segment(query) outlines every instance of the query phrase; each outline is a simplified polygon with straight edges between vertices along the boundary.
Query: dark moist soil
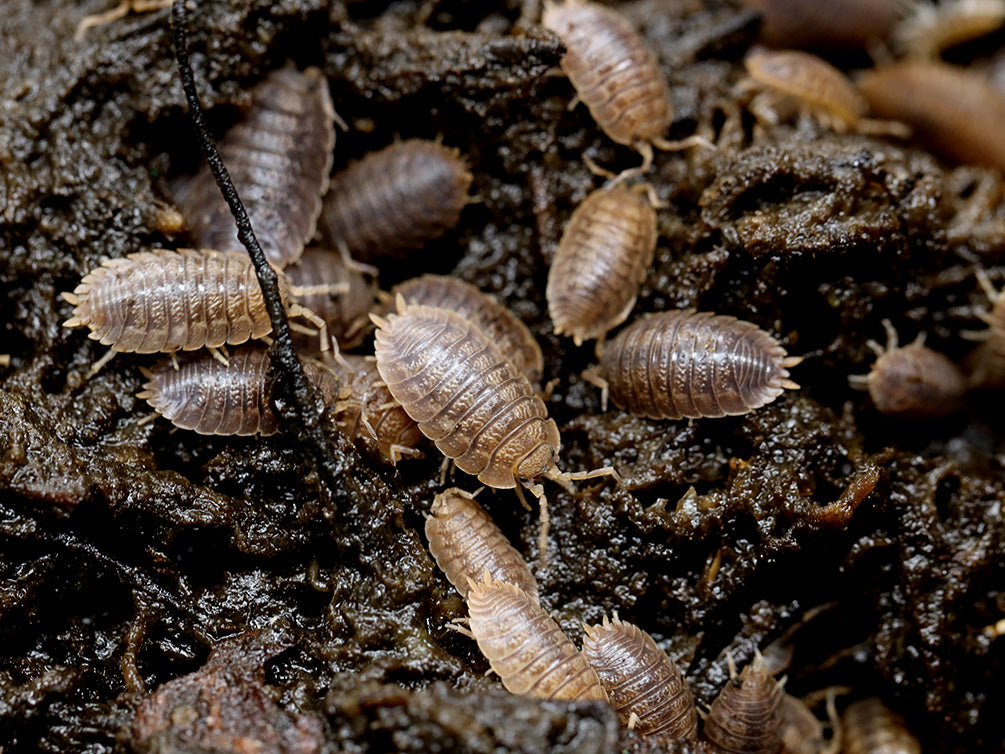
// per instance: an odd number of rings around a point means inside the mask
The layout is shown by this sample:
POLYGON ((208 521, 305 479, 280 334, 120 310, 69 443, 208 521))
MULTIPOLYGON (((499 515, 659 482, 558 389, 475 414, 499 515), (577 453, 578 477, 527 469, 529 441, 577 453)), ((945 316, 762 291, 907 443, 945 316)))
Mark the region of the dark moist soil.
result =
MULTIPOLYGON (((929 345, 962 362, 973 346, 960 331, 982 329, 976 266, 994 271, 1005 255, 1005 206, 996 176, 979 168, 952 168, 910 144, 789 125, 764 133, 734 116, 742 55, 756 35, 756 18, 722 0, 638 2, 623 7, 664 61, 677 111, 670 136, 719 135, 720 149, 658 154, 651 182, 662 199, 658 253, 635 313, 690 306, 752 320, 808 359, 792 375, 804 387, 743 418, 659 423, 600 408, 598 391, 580 378, 593 353, 552 335, 543 296, 549 261, 571 210, 597 185, 580 156, 620 170, 639 159, 601 134, 555 68, 563 49, 552 35, 522 20, 518 0, 324 3, 320 0, 200 2, 190 12, 193 62, 211 124, 220 133, 237 118, 263 73, 288 62, 322 66, 349 131, 337 137, 336 168, 399 137, 439 138, 468 155, 476 196, 455 232, 381 273, 384 287, 421 272, 451 273, 497 295, 530 325, 546 353, 546 380, 558 378, 548 406, 563 432, 562 467, 572 471, 614 464, 626 481, 580 483, 574 496, 551 484, 551 564, 538 574, 544 602, 571 636, 613 611, 647 629, 681 663, 700 703, 708 705, 727 678, 727 652, 741 665, 770 644, 789 655, 787 691, 800 696, 839 685, 852 697, 878 695, 904 715, 929 752, 993 751, 1003 746, 1005 643, 986 629, 1005 615, 1003 484, 1005 412, 1001 394, 974 394, 965 413, 945 420, 910 423, 885 419, 846 381, 874 360, 865 341, 885 339, 881 321, 889 317, 905 342, 924 331, 929 345)), ((11 0, 0 15, 2 348, 13 359, 0 378, 0 743, 5 752, 244 751, 255 741, 266 751, 649 751, 652 744, 625 730, 603 705, 533 701, 506 694, 471 641, 449 627, 466 610, 425 550, 423 515, 440 486, 438 453, 391 468, 366 447, 358 451, 333 432, 326 452, 343 473, 334 489, 322 484, 295 430, 266 439, 204 437, 174 429, 134 397, 153 358, 121 354, 90 381, 82 376, 105 349, 62 325, 71 309, 60 297, 103 257, 190 243, 170 209, 166 180, 196 167, 199 160, 172 54, 167 10, 131 16, 72 40, 78 20, 113 3, 11 0)), ((522 509, 511 491, 485 492, 479 498, 527 558, 536 558, 537 513, 522 509)), ((457 471, 447 483, 474 490, 477 482, 457 471)))

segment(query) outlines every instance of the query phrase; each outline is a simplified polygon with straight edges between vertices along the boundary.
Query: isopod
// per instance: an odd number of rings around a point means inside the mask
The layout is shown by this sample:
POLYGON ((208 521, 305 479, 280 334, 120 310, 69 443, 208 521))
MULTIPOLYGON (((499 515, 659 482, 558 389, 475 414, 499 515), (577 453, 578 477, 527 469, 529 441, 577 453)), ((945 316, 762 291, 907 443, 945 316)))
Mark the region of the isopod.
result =
POLYGON ((347 435, 352 438, 367 436, 375 442, 382 455, 396 464, 403 456, 422 457, 423 453, 415 447, 425 439, 416 423, 394 399, 379 375, 373 358, 349 355, 341 358, 332 365, 344 385, 344 394, 336 413, 338 424, 347 435))
POLYGON ((906 56, 918 58, 935 58, 945 51, 995 32, 1005 23, 1005 0, 937 0, 933 2, 914 2, 910 4, 912 12, 899 23, 893 34, 895 46, 906 56))
MULTIPOLYGON (((268 335, 272 328, 254 267, 246 253, 183 249, 178 251, 156 250, 139 252, 120 258, 107 260, 86 275, 72 293, 62 293, 63 298, 74 306, 73 316, 62 324, 66 327, 87 326, 91 331, 88 336, 119 352, 152 353, 236 345, 268 335)), ((287 305, 288 315, 306 318, 316 326, 324 329, 324 322, 297 304, 287 305)), ((289 285, 280 274, 279 285, 284 304, 289 300, 289 285)))
POLYGON ((921 743, 905 726, 903 719, 887 707, 877 698, 868 698, 853 703, 847 708, 842 716, 843 740, 841 751, 845 754, 921 754, 921 743))
POLYGON ((868 49, 870 44, 886 40, 903 14, 906 3, 902 0, 792 0, 743 0, 746 6, 760 12, 762 19, 760 39, 769 46, 783 48, 803 48, 827 50, 857 50, 868 49))
POLYGON ((481 329, 448 309, 407 304, 401 294, 397 298, 398 314, 390 314, 387 319, 371 315, 377 327, 375 349, 378 370, 392 395, 430 440, 461 469, 492 488, 528 487, 541 503, 540 552, 545 559, 548 525, 547 507, 542 485, 534 482, 542 476, 559 482, 605 475, 617 476, 611 467, 578 473, 559 472, 556 461, 560 443, 558 428, 529 382, 481 329))
MULTIPOLYGON (((315 232, 321 209, 321 198, 328 186, 335 139, 334 122, 336 118, 326 80, 317 68, 309 68, 302 73, 290 67, 271 72, 253 91, 251 110, 246 118, 231 128, 219 143, 219 151, 250 217, 257 238, 271 264, 280 269, 296 261, 315 232)), ((234 221, 208 167, 204 165, 195 175, 176 183, 175 198, 185 217, 197 247, 223 251, 245 251, 237 236, 234 221)))
POLYGON ((548 276, 546 296, 555 333, 571 335, 576 346, 589 339, 603 337, 608 331, 625 320, 633 307, 639 290, 654 257, 657 239, 657 216, 649 202, 636 192, 616 186, 592 192, 573 213, 565 229, 548 276))
POLYGON ((481 651, 510 693, 546 699, 607 701, 607 696, 595 672, 553 619, 542 609, 536 600, 512 584, 485 579, 472 584, 467 596, 470 619, 470 629, 481 651))
MULTIPOLYGON (((341 349, 348 350, 358 345, 366 335, 370 324, 368 315, 375 302, 376 287, 368 277, 347 265, 340 254, 323 248, 308 247, 297 262, 286 268, 284 272, 294 292, 297 302, 320 317, 326 322, 329 334, 336 338, 341 349)), ((314 348, 317 343, 316 339, 307 337, 302 333, 294 333, 300 348, 314 348)))
POLYGON ((427 274, 404 282, 396 286, 392 291, 402 295, 408 303, 417 304, 451 310, 474 324, 494 342, 524 376, 534 385, 540 382, 543 369, 543 356, 539 345, 525 324, 492 296, 457 278, 427 274))
POLYGON ((867 104, 852 82, 839 70, 821 58, 806 52, 792 50, 778 51, 754 49, 745 57, 745 65, 755 87, 765 90, 766 100, 759 95, 751 104, 751 111, 761 119, 771 123, 778 120, 775 111, 785 106, 786 101, 794 101, 801 108, 810 112, 827 127, 837 132, 844 132, 856 128, 867 110, 867 104))
POLYGON ((433 557, 450 582, 463 597, 467 597, 471 585, 487 573, 493 580, 515 585, 534 601, 538 601, 538 585, 524 558, 509 542, 488 514, 475 500, 473 495, 456 488, 451 488, 435 497, 425 524, 425 531, 433 557))
POLYGON ((887 333, 886 350, 872 340, 868 344, 878 357, 868 375, 858 375, 848 378, 853 386, 866 387, 878 411, 885 415, 900 418, 938 418, 954 413, 962 408, 967 389, 966 379, 961 369, 944 355, 924 346, 924 333, 908 346, 898 347, 898 335, 889 320, 882 320, 887 333))
POLYGON ((984 78, 974 72, 939 62, 908 61, 872 70, 859 79, 858 86, 870 105, 872 113, 880 117, 900 121, 912 127, 916 135, 928 148, 944 157, 964 163, 981 164, 1005 170, 1005 131, 1000 127, 1005 120, 1005 95, 984 78))
POLYGON ((333 177, 331 186, 325 198, 320 223, 321 236, 329 245, 346 251, 354 257, 367 261, 422 247, 426 243, 439 237, 457 225, 462 210, 467 202, 472 175, 458 151, 433 141, 410 139, 369 154, 333 177))
POLYGON ((617 11, 597 3, 581 0, 568 0, 562 3, 547 2, 541 24, 555 33, 567 49, 559 64, 599 127, 615 142, 631 147, 643 156, 643 165, 636 172, 646 172, 653 160, 653 146, 663 149, 678 149, 705 143, 702 139, 693 137, 680 142, 669 142, 664 137, 674 118, 669 87, 656 56, 633 26, 617 11))
POLYGON ((592 627, 584 626, 586 633, 582 651, 583 655, 596 672, 623 724, 643 734, 673 740, 682 739, 693 742, 697 736, 697 712, 691 692, 680 671, 647 633, 630 622, 621 621, 615 613, 614 619, 592 627))
POLYGON ((704 723, 703 737, 711 746, 713 751, 728 754, 777 754, 781 751, 783 719, 782 712, 782 690, 772 676, 767 672, 758 656, 753 663, 747 665, 738 676, 730 660, 730 679, 713 702, 704 723))
POLYGON ((786 389, 799 389, 788 377, 787 368, 800 363, 800 358, 786 356, 785 350, 769 335, 751 323, 727 316, 689 310, 673 310, 654 314, 632 323, 608 343, 601 359, 600 374, 615 405, 634 414, 653 419, 710 418, 745 414, 774 400, 786 389))
MULTIPOLYGON (((137 397, 145 400, 160 414, 180 428, 206 435, 271 435, 278 431, 278 420, 271 408, 267 377, 270 366, 268 351, 260 346, 242 346, 232 350, 225 365, 207 353, 188 354, 177 363, 172 359, 162 359, 151 369, 140 369, 148 380, 137 397)), ((303 360, 305 375, 319 389, 326 404, 332 405, 338 400, 339 382, 335 374, 323 364, 313 359, 303 360)))

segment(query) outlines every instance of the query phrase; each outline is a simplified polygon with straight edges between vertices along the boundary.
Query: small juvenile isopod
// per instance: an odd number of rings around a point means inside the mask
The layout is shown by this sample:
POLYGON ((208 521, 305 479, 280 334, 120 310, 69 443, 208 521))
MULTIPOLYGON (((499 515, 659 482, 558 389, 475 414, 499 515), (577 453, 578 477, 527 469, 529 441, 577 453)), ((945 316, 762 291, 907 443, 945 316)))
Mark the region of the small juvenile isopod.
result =
POLYGON ((703 738, 717 754, 779 754, 782 744, 782 690, 773 677, 767 672, 759 656, 738 675, 730 659, 730 679, 711 705, 703 730, 703 738))
POLYGON ((869 103, 872 113, 879 117, 900 121, 912 127, 916 136, 932 151, 962 163, 981 164, 1005 170, 1005 129, 1000 128, 1005 119, 1005 95, 977 73, 943 63, 918 60, 903 62, 875 69, 863 75, 858 82, 859 88, 869 103))
POLYGON ((540 382, 543 369, 543 356, 539 345, 525 324, 511 312, 492 297, 458 278, 427 274, 404 282, 396 286, 392 292, 403 296, 408 303, 417 304, 451 310, 474 324, 495 343, 517 368, 534 386, 540 382))
POLYGON ((842 717, 843 740, 841 750, 843 754, 921 754, 921 746, 918 740, 905 726, 902 718, 884 705, 878 698, 868 698, 852 703, 845 711, 842 717))
MULTIPOLYGON (((278 420, 271 408, 267 377, 270 366, 268 350, 257 346, 241 346, 230 351, 227 365, 206 353, 190 354, 176 362, 172 359, 162 359, 151 369, 140 369, 148 380, 137 397, 145 400, 160 414, 180 428, 207 435, 270 435, 278 431, 278 420)), ((339 381, 332 371, 314 359, 303 360, 305 375, 319 389, 326 404, 333 405, 338 399, 339 381)))
POLYGON ((1005 23, 1005 0, 934 0, 934 2, 912 2, 909 6, 912 12, 899 23, 893 34, 894 43, 898 50, 909 57, 920 58, 935 58, 945 51, 995 32, 1005 23))
POLYGON ((456 488, 451 488, 435 497, 425 524, 425 531, 433 557, 452 585, 466 598, 471 585, 487 573, 495 581, 513 584, 534 600, 538 601, 538 585, 524 558, 510 543, 488 514, 475 500, 473 495, 456 488))
POLYGON ((601 4, 582 0, 568 0, 562 3, 547 2, 541 24, 555 33, 566 47, 560 66, 599 126, 613 141, 631 147, 642 155, 643 163, 637 172, 646 172, 653 160, 653 146, 663 149, 679 149, 706 143, 696 136, 680 142, 670 142, 663 138, 673 121, 673 111, 668 84, 656 56, 633 26, 618 12, 601 4))
POLYGON ((422 457, 423 453, 415 447, 425 439, 417 425, 392 396, 378 374, 374 360, 370 357, 348 355, 336 360, 332 365, 344 386, 342 399, 336 410, 338 424, 349 437, 354 439, 365 435, 375 442, 382 455, 396 464, 403 456, 422 457))
MULTIPOLYGON (((326 79, 316 67, 300 72, 292 68, 282 68, 271 73, 254 89, 251 109, 247 117, 230 129, 219 143, 219 151, 250 217, 257 239, 271 264, 281 269, 299 258, 306 244, 314 235, 321 210, 321 198, 328 186, 335 139, 334 112, 326 79)), ((186 218, 196 246, 224 251, 245 251, 237 236, 233 218, 208 167, 204 165, 194 176, 178 181, 175 199, 186 218)))
POLYGON ((320 224, 321 235, 327 244, 346 251, 354 257, 367 261, 422 247, 426 242, 436 239, 457 225, 462 210, 467 202, 472 175, 458 151, 433 141, 410 139, 369 154, 333 177, 331 186, 324 200, 320 224))
MULTIPOLYGON (((320 317, 326 322, 329 334, 336 338, 342 351, 352 349, 362 341, 368 331, 370 323, 368 315, 375 302, 376 288, 373 282, 366 276, 346 265, 344 258, 336 252, 321 248, 313 247, 306 249, 299 260, 284 270, 298 303, 320 317)), ((313 348, 317 347, 317 340, 302 333, 294 333, 299 348, 313 348)))
POLYGON ((592 192, 573 213, 566 227, 548 276, 546 298, 555 333, 571 335, 576 345, 593 338, 600 338, 627 318, 654 257, 657 239, 657 216, 649 202, 637 192, 617 186, 592 192))
POLYGON ((853 386, 867 388, 878 411, 888 416, 919 419, 943 417, 959 411, 963 406, 967 388, 966 379, 961 369, 945 356, 924 346, 924 333, 908 346, 898 347, 898 335, 889 320, 882 320, 887 333, 886 350, 872 340, 867 344, 878 356, 868 375, 856 375, 848 379, 853 386))
POLYGON ((607 696, 595 672, 553 619, 542 609, 536 600, 512 584, 485 579, 472 584, 467 596, 470 619, 470 629, 481 651, 510 693, 545 699, 607 701, 607 696))
POLYGON ((693 742, 697 736, 697 712, 691 692, 680 671, 647 633, 631 623, 622 621, 615 614, 614 619, 592 627, 584 626, 586 633, 582 653, 596 672, 623 724, 643 734, 673 740, 682 739, 693 742))
POLYGON ((837 132, 844 132, 856 128, 867 111, 867 104, 852 82, 839 70, 823 59, 809 53, 794 50, 774 51, 758 48, 750 52, 745 59, 746 68, 753 83, 752 88, 764 91, 751 104, 750 109, 760 119, 770 123, 778 122, 778 112, 789 103, 795 103, 800 108, 808 111, 828 128, 837 132))
MULTIPOLYGON (((272 328, 254 267, 246 253, 183 249, 178 251, 156 250, 135 253, 123 258, 107 260, 86 275, 72 293, 63 293, 63 298, 74 306, 73 316, 62 324, 66 327, 86 326, 92 329, 88 336, 119 352, 152 353, 236 345, 268 335, 272 328)), ((287 305, 289 315, 307 318, 317 327, 324 328, 324 322, 297 304, 287 305)), ((279 280, 280 294, 285 304, 289 298, 289 285, 281 274, 279 280)))
POLYGON ((674 310, 654 314, 632 323, 608 343, 601 358, 600 375, 615 405, 634 414, 653 419, 712 418, 745 414, 774 400, 786 389, 799 389, 789 378, 787 368, 800 363, 799 357, 787 357, 784 349, 769 335, 751 323, 732 317, 688 310, 674 310))

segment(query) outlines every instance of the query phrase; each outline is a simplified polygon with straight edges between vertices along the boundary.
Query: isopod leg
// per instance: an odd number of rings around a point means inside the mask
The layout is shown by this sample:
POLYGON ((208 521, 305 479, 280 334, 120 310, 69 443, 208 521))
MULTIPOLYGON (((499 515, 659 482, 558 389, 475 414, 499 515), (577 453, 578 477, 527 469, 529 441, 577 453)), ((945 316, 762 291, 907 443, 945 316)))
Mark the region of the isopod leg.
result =
POLYGON ((91 365, 86 374, 86 378, 89 379, 96 375, 117 353, 114 349, 109 349, 109 351, 99 359, 91 365))
POLYGON ((598 367, 592 367, 583 371, 581 374, 582 379, 600 389, 601 391, 601 406, 602 410, 606 413, 609 393, 609 384, 602 376, 598 367))

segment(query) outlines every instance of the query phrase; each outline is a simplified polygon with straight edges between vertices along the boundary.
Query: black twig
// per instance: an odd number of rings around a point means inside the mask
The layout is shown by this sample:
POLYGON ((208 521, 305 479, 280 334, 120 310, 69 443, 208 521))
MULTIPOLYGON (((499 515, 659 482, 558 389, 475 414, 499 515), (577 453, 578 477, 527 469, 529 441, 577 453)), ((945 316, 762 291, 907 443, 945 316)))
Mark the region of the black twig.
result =
POLYGON ((311 447, 323 482, 331 489, 335 488, 343 470, 340 464, 333 458, 311 385, 307 380, 294 348, 278 284, 277 274, 269 264, 257 240, 246 210, 220 156, 214 140, 209 132, 198 96, 188 53, 186 14, 186 0, 173 0, 172 11, 175 53, 191 119, 204 155, 237 226, 238 238, 247 251, 254 265, 272 327, 273 346, 269 352, 273 367, 289 391, 299 430, 311 447))

